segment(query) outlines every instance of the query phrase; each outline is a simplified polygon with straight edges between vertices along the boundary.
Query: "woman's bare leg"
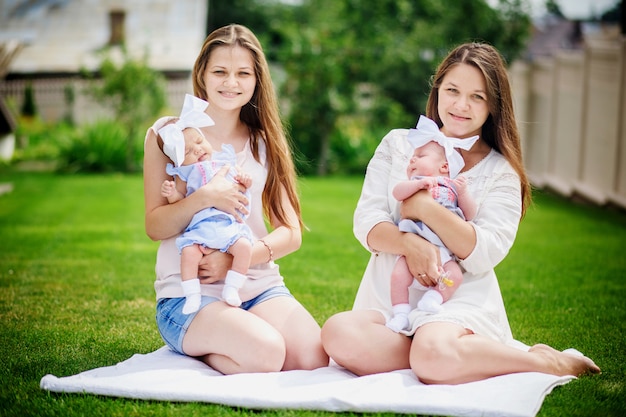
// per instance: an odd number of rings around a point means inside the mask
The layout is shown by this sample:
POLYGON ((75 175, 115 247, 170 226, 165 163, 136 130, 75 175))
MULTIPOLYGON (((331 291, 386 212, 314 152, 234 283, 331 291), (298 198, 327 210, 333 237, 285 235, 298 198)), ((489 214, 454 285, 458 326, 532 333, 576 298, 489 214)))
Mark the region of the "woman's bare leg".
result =
POLYGON ((306 309, 295 299, 290 297, 281 296, 272 298, 254 306, 249 311, 261 318, 279 332, 283 339, 286 347, 286 356, 282 370, 311 370, 329 365, 329 359, 322 347, 320 333, 320 326, 306 309))
POLYGON ((339 313, 329 318, 322 328, 322 342, 326 351, 335 362, 358 375, 366 375, 409 368, 409 355, 411 339, 406 336, 395 332, 385 326, 385 318, 380 312, 369 310, 357 310, 339 313))
POLYGON ((214 302, 201 309, 196 316, 189 327, 183 341, 183 350, 187 355, 199 357, 211 367, 225 374, 233 374, 245 372, 265 372, 280 371, 283 367, 286 355, 286 346, 282 336, 277 330, 264 320, 253 314, 244 310, 230 306, 222 302, 214 302))
POLYGON ((438 322, 424 325, 416 331, 411 348, 410 357, 411 367, 420 380, 425 383, 456 384, 480 380, 499 375, 521 372, 541 372, 556 375, 578 375, 589 372, 597 374, 601 370, 587 357, 560 352, 545 345, 536 345, 527 352, 473 333, 456 324, 438 322))

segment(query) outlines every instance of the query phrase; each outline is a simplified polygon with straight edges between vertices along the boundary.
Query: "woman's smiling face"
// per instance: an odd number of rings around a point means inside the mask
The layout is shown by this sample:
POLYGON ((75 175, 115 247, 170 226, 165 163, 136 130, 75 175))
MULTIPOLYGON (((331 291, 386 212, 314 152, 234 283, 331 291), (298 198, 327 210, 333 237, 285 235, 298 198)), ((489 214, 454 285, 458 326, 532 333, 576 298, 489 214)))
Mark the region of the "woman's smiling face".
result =
POLYGON ((458 64, 450 69, 443 79, 438 91, 438 112, 443 124, 441 131, 447 136, 451 137, 464 138, 481 134, 482 127, 489 115, 487 91, 484 76, 478 69, 473 66, 465 64, 458 64))
POLYGON ((257 81, 256 77, 253 57, 249 50, 239 46, 221 46, 212 50, 205 75, 206 92, 208 100, 212 105, 224 110, 238 110, 250 101, 254 93, 257 81))

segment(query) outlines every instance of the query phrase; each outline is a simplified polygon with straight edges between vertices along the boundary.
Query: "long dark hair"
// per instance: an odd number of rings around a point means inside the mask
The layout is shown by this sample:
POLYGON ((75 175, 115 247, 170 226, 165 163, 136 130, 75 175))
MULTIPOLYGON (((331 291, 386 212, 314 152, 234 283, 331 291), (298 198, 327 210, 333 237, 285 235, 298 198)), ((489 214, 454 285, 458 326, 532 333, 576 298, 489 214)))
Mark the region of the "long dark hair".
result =
POLYGON ((231 24, 215 30, 206 39, 193 68, 192 78, 195 95, 206 100, 207 96, 204 78, 211 53, 215 48, 224 46, 229 47, 240 46, 250 51, 254 61, 254 68, 257 84, 251 100, 241 109, 240 118, 248 127, 250 131, 252 153, 258 161, 259 150, 258 139, 262 138, 266 146, 268 175, 262 197, 264 212, 268 219, 275 219, 288 226, 296 226, 291 225, 282 205, 283 189, 297 215, 299 224, 302 228, 301 208, 297 192, 297 179, 290 146, 279 113, 278 102, 265 55, 258 39, 249 29, 241 25, 231 24))
POLYGON ((483 74, 486 84, 489 115, 482 128, 481 137, 488 145, 503 155, 512 166, 519 176, 521 184, 522 202, 522 218, 532 199, 531 186, 527 176, 523 162, 520 137, 514 114, 511 90, 506 65, 498 50, 489 44, 473 42, 460 45, 453 49, 441 63, 432 79, 432 86, 427 104, 427 116, 433 120, 441 127, 443 123, 438 113, 438 94, 442 81, 450 69, 459 64, 466 64, 475 67, 483 74))

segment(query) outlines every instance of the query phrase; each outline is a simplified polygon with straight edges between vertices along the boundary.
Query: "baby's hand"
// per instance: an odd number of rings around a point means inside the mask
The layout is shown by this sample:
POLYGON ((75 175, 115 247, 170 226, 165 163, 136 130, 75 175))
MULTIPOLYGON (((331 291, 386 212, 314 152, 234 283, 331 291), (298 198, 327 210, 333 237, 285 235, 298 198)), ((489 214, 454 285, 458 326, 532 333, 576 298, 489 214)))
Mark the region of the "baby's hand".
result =
POLYGON ((422 189, 431 190, 432 188, 437 186, 438 184, 437 178, 432 176, 430 177, 424 177, 418 180, 417 179, 417 184, 419 184, 419 188, 422 189))
POLYGON ((238 169, 238 173, 236 177, 236 180, 247 189, 252 185, 252 179, 250 175, 238 169))
POLYGON ((467 181, 466 177, 461 175, 454 179, 453 181, 457 189, 457 194, 462 194, 466 192, 467 188, 467 181))
POLYGON ((162 184, 161 189, 161 193, 162 197, 167 198, 173 196, 175 192, 175 181, 165 180, 162 184))

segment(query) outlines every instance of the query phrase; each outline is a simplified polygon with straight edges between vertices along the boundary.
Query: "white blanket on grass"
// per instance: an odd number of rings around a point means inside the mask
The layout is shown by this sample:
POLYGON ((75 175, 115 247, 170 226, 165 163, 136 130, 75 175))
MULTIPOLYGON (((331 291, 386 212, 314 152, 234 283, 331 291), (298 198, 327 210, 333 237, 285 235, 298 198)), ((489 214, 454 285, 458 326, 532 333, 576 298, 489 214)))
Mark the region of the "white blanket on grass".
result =
POLYGON ((312 371, 292 371, 257 374, 243 374, 224 376, 198 360, 175 353, 166 346, 151 353, 134 355, 130 358, 115 365, 86 371, 72 376, 60 377, 45 374, 40 383, 42 389, 54 392, 84 393, 136 399, 212 403, 255 409, 286 409, 319 410, 338 412, 388 412, 414 414, 468 416, 536 416, 545 397, 554 387, 565 384, 576 377, 570 376, 560 377, 539 373, 518 373, 460 385, 426 385, 421 383, 409 369, 362 377, 358 377, 335 364, 312 371))

